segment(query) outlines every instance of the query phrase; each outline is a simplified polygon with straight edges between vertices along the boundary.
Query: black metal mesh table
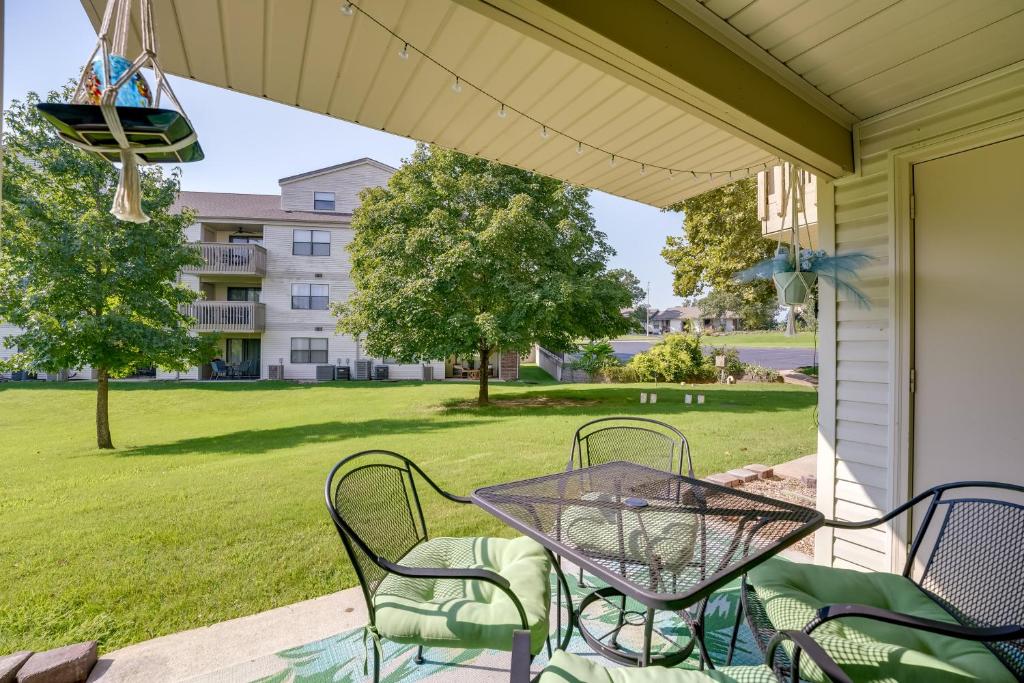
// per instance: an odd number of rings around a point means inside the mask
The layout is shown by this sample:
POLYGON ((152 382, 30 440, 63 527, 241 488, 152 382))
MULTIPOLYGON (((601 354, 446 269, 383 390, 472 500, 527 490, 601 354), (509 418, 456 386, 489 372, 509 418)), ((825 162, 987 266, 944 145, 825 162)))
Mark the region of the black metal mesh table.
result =
MULTIPOLYGON (((612 462, 572 471, 477 489, 472 497, 477 505, 608 584, 611 588, 647 606, 650 623, 655 610, 680 610, 698 604, 725 584, 823 525, 823 515, 812 509, 630 463, 612 462)), ((646 626, 645 652, 639 664, 650 663, 650 625, 646 626)), ((700 615, 694 622, 696 638, 703 651, 700 615)))

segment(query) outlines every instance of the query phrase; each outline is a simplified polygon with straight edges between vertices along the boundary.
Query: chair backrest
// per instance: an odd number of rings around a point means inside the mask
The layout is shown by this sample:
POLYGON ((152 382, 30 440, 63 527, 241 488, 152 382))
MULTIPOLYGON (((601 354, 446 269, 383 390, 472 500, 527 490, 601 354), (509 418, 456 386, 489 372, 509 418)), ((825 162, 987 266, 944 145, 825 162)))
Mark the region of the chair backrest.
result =
POLYGON ((419 543, 427 539, 427 531, 411 465, 406 458, 390 451, 368 450, 349 456, 336 464, 328 476, 325 489, 327 507, 349 557, 354 567, 372 614, 372 598, 387 573, 373 558, 381 558, 395 564, 419 543))
POLYGON ((586 467, 612 461, 626 461, 693 477, 693 467, 687 439, 678 429, 666 423, 649 418, 626 416, 595 419, 582 425, 575 433, 567 469, 586 467))
POLYGON ((223 361, 218 360, 214 360, 210 363, 213 370, 218 373, 223 373, 226 368, 223 361))
MULTIPOLYGON (((913 542, 904 574, 909 576, 964 626, 981 628, 1017 625, 1024 628, 1024 506, 1017 501, 1024 499, 1024 486, 989 482, 961 482, 936 487, 913 542), (983 491, 984 497, 967 494, 963 491, 983 491), (915 566, 919 568, 919 576, 911 575, 915 566)), ((1018 678, 1024 679, 1024 640, 985 643, 1018 678)))

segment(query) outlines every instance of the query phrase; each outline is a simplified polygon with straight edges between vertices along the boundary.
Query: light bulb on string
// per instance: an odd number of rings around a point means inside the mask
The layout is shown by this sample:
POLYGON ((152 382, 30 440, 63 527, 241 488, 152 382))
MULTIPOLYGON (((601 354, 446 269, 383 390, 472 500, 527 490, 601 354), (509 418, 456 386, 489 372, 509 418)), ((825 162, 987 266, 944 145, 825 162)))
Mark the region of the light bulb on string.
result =
POLYGON ((542 139, 547 139, 549 136, 548 130, 546 126, 542 126, 541 130, 540 135, 542 139))
POLYGON ((609 165, 610 167, 614 167, 616 162, 616 158, 614 154, 612 154, 611 156, 610 154, 609 165))
POLYGON ((504 104, 502 103, 497 113, 498 117, 503 119, 507 117, 507 112, 504 104))
POLYGON ((401 59, 406 60, 409 58, 408 43, 405 43, 403 47, 398 54, 401 59))
POLYGON ((452 91, 456 93, 461 93, 463 88, 459 77, 455 75, 455 79, 451 87, 452 91))
POLYGON ((347 2, 342 5, 340 9, 341 13, 347 16, 352 16, 354 13, 354 6, 352 2, 347 2))
POLYGON ((576 151, 578 155, 582 155, 584 150, 583 151, 583 147, 582 142, 577 141, 577 147, 576 151))
POLYGON ((640 175, 642 176, 646 174, 646 168, 645 164, 641 163, 640 175))

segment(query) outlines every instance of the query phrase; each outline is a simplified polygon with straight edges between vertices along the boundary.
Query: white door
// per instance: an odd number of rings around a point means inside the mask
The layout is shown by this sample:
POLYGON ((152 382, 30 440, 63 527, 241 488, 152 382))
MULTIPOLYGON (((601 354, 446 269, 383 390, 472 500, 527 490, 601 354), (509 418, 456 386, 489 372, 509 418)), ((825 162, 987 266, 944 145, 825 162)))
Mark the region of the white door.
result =
POLYGON ((1018 138, 918 164, 914 167, 915 221, 915 384, 912 479, 915 492, 939 483, 980 478, 1024 484, 1024 138, 1018 138))

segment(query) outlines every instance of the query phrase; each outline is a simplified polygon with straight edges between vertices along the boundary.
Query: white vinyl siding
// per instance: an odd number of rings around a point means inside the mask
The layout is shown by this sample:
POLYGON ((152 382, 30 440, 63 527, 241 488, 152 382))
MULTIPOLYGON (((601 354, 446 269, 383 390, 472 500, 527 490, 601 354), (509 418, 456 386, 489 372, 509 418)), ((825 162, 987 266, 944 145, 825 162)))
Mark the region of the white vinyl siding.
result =
POLYGON ((340 213, 352 213, 359 204, 359 194, 364 188, 385 185, 393 172, 369 161, 333 171, 314 175, 281 184, 281 208, 290 211, 310 211, 314 209, 315 193, 333 193, 335 202, 332 211, 340 213))
MULTIPOLYGON (((892 263, 895 190, 892 174, 892 151, 987 122, 1024 113, 1024 70, 1019 69, 980 79, 971 85, 862 123, 855 131, 859 153, 857 174, 834 182, 834 226, 821 222, 823 241, 833 236, 837 253, 866 252, 875 259, 861 272, 859 286, 871 298, 871 308, 862 308, 841 293, 837 298, 833 313, 820 319, 821 326, 834 325, 835 337, 836 379, 834 396, 821 399, 835 401, 832 411, 822 406, 821 415, 834 414, 834 423, 821 428, 834 433, 834 462, 819 462, 819 472, 835 471, 830 500, 819 491, 819 501, 825 516, 848 520, 871 518, 908 498, 908 491, 892 490, 902 454, 895 452, 899 438, 893 394, 904 389, 907 379, 894 377, 896 339, 890 290, 896 266, 892 263)), ((842 567, 890 571, 901 563, 893 549, 893 527, 884 530, 836 531, 830 535, 831 553, 817 560, 842 567)), ((832 457, 827 451, 820 449, 820 457, 832 457)))

